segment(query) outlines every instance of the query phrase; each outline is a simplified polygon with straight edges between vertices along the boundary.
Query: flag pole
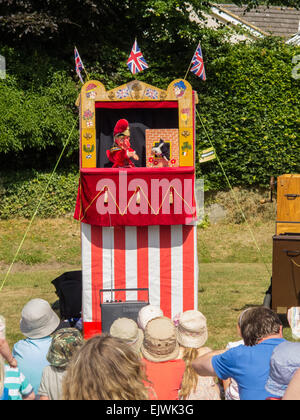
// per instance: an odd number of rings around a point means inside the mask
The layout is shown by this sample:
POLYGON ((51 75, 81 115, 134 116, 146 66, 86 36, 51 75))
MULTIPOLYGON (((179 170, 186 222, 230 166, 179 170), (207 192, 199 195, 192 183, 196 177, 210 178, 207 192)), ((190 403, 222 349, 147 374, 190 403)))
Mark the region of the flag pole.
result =
POLYGON ((183 80, 186 80, 186 78, 191 67, 194 55, 193 56, 191 60, 188 68, 186 72, 185 76, 183 80))
POLYGON ((90 78, 89 79, 89 75, 86 70, 84 66, 83 68, 87 77, 88 82, 90 78))
MULTIPOLYGON (((86 75, 87 79, 88 81, 89 79, 89 75, 86 70, 84 65, 83 64, 82 60, 81 60, 83 68, 84 71, 86 75)), ((76 46, 75 44, 74 48, 78 51, 77 47, 76 46)), ((81 59, 81 57, 79 58, 81 59)))
POLYGON ((186 78, 191 67, 195 53, 194 53, 191 60, 188 68, 186 72, 185 76, 183 80, 186 80, 186 78))

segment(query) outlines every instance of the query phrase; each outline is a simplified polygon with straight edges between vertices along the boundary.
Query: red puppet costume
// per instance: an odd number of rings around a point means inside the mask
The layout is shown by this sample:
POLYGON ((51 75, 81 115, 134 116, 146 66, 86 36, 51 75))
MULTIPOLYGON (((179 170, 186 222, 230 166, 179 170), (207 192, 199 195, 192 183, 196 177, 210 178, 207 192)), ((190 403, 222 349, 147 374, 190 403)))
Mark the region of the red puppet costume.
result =
POLYGON ((139 161, 139 158, 134 150, 130 146, 130 133, 128 120, 121 119, 116 123, 113 134, 114 139, 114 143, 110 150, 107 150, 107 156, 109 160, 113 163, 113 168, 124 167, 135 167, 134 163, 129 159, 132 158, 139 161))

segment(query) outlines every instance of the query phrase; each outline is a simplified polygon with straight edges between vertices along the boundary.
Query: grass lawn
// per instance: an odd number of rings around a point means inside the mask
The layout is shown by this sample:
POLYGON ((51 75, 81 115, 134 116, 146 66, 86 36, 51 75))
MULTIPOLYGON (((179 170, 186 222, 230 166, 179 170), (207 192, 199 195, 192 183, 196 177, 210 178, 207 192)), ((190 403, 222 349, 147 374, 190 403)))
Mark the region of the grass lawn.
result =
MULTIPOLYGON (((208 321, 209 337, 207 345, 214 349, 222 348, 230 341, 239 340, 236 331, 236 323, 239 313, 249 306, 262 304, 265 292, 269 286, 272 267, 272 239, 275 227, 274 222, 258 222, 249 226, 233 224, 217 224, 198 230, 199 288, 199 310, 204 313, 208 321)), ((80 225, 70 217, 44 220, 35 219, 17 257, 15 255, 29 223, 28 220, 0 221, 0 288, 7 274, 12 261, 15 260, 0 292, 0 312, 7 320, 7 336, 10 346, 23 337, 19 329, 19 321, 22 308, 30 299, 38 297, 47 300, 51 304, 57 300, 54 287, 50 282, 64 272, 81 269, 80 225)), ((283 329, 285 338, 291 339, 291 329, 287 327, 283 329)))

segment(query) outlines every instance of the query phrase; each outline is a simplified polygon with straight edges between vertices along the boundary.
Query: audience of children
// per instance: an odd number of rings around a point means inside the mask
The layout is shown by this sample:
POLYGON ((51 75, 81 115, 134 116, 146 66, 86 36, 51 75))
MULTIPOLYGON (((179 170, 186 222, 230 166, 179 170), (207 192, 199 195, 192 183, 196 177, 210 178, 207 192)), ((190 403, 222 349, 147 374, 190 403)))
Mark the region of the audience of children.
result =
POLYGON ((60 319, 51 308, 48 302, 42 299, 32 299, 24 306, 20 323, 20 329, 22 333, 26 338, 19 341, 13 346, 12 353, 18 364, 19 368, 33 387, 35 393, 37 395, 42 376, 43 370, 49 363, 46 358, 52 339, 51 335, 58 327, 60 323, 60 319))
POLYGON ((294 374, 289 384, 288 385, 286 390, 282 398, 282 400, 300 400, 300 368, 298 368, 294 374))
POLYGON ((8 389, 4 387, 5 371, 5 367, 3 358, 0 355, 0 400, 8 400, 8 389))
POLYGON ((149 304, 141 308, 138 314, 137 321, 138 326, 144 331, 148 322, 155 318, 162 317, 164 316, 163 311, 157 306, 149 304))
POLYGON ((176 329, 177 335, 177 340, 180 346, 178 358, 183 360, 185 363, 185 371, 183 376, 179 394, 180 399, 189 400, 220 400, 220 390, 213 377, 204 377, 197 375, 191 364, 196 358, 205 354, 211 351, 211 349, 204 346, 208 338, 207 324, 205 316, 201 312, 194 310, 189 310, 182 313, 179 318, 176 329))
POLYGON ((277 346, 274 350, 271 358, 270 365, 270 371, 268 379, 265 386, 266 390, 276 397, 277 399, 281 399, 284 395, 292 378, 300 366, 300 343, 296 342, 291 342, 285 341, 277 346))
POLYGON ((63 392, 63 400, 144 400, 149 399, 149 392, 151 385, 147 379, 145 372, 139 356, 136 351, 123 340, 106 334, 94 336, 85 342, 81 348, 72 359, 70 363, 63 381, 62 394, 63 392))
POLYGON ((110 336, 122 339, 136 351, 137 351, 139 354, 144 337, 143 329, 138 328, 137 324, 134 320, 127 318, 117 318, 112 324, 110 330, 110 336))
POLYGON ((0 400, 31 400, 35 399, 33 388, 24 375, 19 369, 16 361, 13 357, 10 350, 9 346, 5 338, 5 321, 3 317, 0 317, 0 400), (3 363, 5 359, 8 364, 3 363))
POLYGON ((205 346, 208 336, 206 317, 199 311, 189 310, 177 315, 175 320, 168 319, 157 306, 148 305, 141 309, 136 322, 128 318, 119 318, 111 324, 110 334, 98 334, 87 340, 83 339, 82 332, 75 328, 63 328, 58 317, 47 302, 41 299, 32 299, 23 307, 20 329, 27 338, 15 343, 12 354, 0 327, 0 374, 0 400, 28 399, 73 400, 170 400, 271 399, 300 399, 300 343, 293 343, 282 339, 282 324, 276 313, 262 306, 249 308, 241 313, 238 322, 238 330, 242 338, 240 342, 229 343, 226 349, 214 351, 205 346), (216 382, 217 377, 224 382, 225 397, 220 392, 220 386, 216 382))
MULTIPOLYGON (((232 378, 228 378, 228 379, 222 381, 224 392, 224 399, 227 400, 240 400, 238 385, 236 381, 232 378)), ((240 346, 240 345, 244 345, 244 341, 242 338, 241 340, 230 342, 227 344, 225 350, 229 350, 229 349, 240 346)), ((237 324, 237 330, 238 336, 242 337, 241 336, 241 324, 243 317, 244 313, 251 308, 248 308, 243 311, 242 312, 239 316, 237 324)))
POLYGON ((84 343, 84 341, 81 333, 78 329, 69 327, 71 328, 61 328, 52 335, 52 341, 46 357, 49 365, 44 368, 41 381, 38 392, 39 398, 41 400, 61 400, 62 394, 61 390, 62 386, 62 381, 69 363, 72 357, 75 353, 84 343))
POLYGON ((268 308, 262 306, 260 307, 254 307, 244 312, 241 323, 240 331, 245 344, 228 350, 214 351, 206 354, 196 359, 192 364, 197 373, 204 376, 217 376, 223 380, 230 378, 235 379, 238 384, 240 400, 264 400, 274 396, 265 389, 266 382, 269 376, 270 362, 273 350, 281 343, 285 341, 282 337, 282 324, 277 314, 268 308))
POLYGON ((163 317, 153 319, 147 323, 144 334, 144 339, 141 350, 143 356, 142 361, 145 365, 147 377, 152 384, 158 400, 176 400, 180 398, 178 394, 181 384, 185 368, 185 364, 182 359, 178 359, 179 349, 179 345, 176 336, 176 329, 170 318, 163 317))

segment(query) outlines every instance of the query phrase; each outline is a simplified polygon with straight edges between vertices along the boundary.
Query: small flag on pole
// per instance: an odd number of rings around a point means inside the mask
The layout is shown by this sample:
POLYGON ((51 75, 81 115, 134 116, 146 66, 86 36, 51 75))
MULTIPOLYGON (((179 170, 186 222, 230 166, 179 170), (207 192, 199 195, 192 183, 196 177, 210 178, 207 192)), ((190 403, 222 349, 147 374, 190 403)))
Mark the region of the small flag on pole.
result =
POLYGON ((205 71, 203 58, 201 49, 200 42, 199 43, 195 52, 191 63, 191 67, 190 71, 194 73, 195 75, 199 77, 204 81, 206 80, 206 75, 205 71))
POLYGON ((132 74, 135 74, 148 68, 148 65, 145 60, 139 48, 136 40, 135 40, 129 57, 127 63, 127 65, 132 74))
POLYGON ((81 72, 84 68, 83 64, 78 52, 77 48, 76 47, 74 48, 75 64, 76 72, 82 84, 84 84, 83 78, 82 77, 81 72))

